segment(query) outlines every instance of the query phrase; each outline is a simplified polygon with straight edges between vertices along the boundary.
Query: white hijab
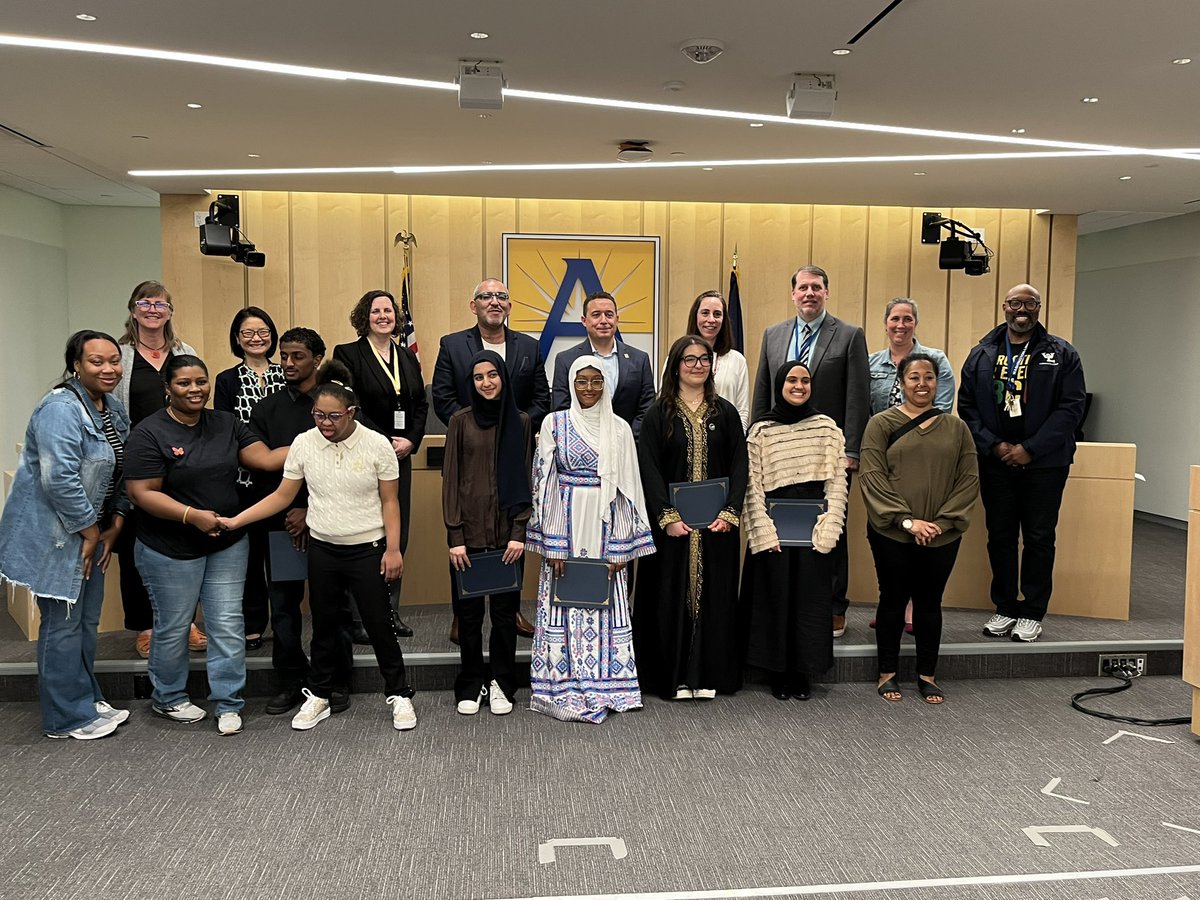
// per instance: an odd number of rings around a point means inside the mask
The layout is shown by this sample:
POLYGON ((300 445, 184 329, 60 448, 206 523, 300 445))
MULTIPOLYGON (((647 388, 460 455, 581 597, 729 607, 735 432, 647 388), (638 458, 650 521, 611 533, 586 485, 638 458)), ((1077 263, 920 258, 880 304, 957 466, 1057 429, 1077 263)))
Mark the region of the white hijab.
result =
POLYGON ((601 360, 591 355, 583 355, 570 366, 568 383, 572 403, 568 412, 572 427, 598 452, 598 471, 604 521, 609 522, 611 506, 618 490, 632 502, 643 523, 649 523, 637 462, 636 448, 630 426, 613 412, 610 386, 606 383, 598 402, 588 409, 583 409, 573 388, 577 373, 585 368, 592 368, 603 374, 604 370, 601 360))

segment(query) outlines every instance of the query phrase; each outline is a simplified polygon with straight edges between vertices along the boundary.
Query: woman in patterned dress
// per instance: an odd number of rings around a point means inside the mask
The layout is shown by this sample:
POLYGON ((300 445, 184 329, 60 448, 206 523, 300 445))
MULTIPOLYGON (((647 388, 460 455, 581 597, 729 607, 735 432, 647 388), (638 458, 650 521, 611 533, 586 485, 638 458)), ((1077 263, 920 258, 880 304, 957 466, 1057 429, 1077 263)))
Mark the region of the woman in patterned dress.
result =
MULTIPOLYGON (((213 409, 233 413, 244 424, 248 424, 254 407, 263 398, 286 387, 282 366, 271 361, 278 344, 277 329, 269 314, 260 308, 252 306, 237 311, 231 322, 229 340, 230 352, 241 359, 240 363, 219 373, 214 382, 213 409)), ((260 523, 247 529, 250 544, 243 601, 247 650, 259 649, 269 618, 269 606, 266 571, 268 536, 268 528, 260 523)), ((240 501, 243 508, 253 505, 266 494, 260 489, 256 491, 250 471, 239 466, 237 482, 240 501)))
POLYGON ((531 710, 566 721, 602 722, 610 709, 619 712, 642 707, 632 641, 625 567, 632 559, 655 552, 637 467, 635 444, 628 424, 614 415, 600 360, 587 354, 572 363, 569 376, 573 388, 571 409, 553 413, 542 422, 534 464, 533 511, 527 530, 526 548, 542 556, 531 668, 531 710), (610 577, 614 580, 610 611, 551 605, 551 575, 562 570, 563 560, 573 557, 601 558, 610 563, 610 577))

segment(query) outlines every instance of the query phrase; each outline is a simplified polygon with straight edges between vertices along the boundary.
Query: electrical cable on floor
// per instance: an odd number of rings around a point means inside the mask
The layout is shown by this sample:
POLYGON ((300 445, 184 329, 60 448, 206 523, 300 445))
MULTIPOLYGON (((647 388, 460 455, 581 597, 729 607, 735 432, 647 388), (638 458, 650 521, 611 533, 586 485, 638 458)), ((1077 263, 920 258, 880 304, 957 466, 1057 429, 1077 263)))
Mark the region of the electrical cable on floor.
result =
POLYGON ((1120 686, 1095 688, 1072 694, 1071 704, 1074 709, 1089 715, 1108 720, 1144 727, 1186 725, 1192 722, 1192 716, 1158 719, 1145 719, 1104 712, 1084 707, 1079 701, 1088 696, 1114 695, 1130 689, 1136 673, 1131 667, 1121 666, 1107 669, 1106 674, 1123 682, 1120 686))

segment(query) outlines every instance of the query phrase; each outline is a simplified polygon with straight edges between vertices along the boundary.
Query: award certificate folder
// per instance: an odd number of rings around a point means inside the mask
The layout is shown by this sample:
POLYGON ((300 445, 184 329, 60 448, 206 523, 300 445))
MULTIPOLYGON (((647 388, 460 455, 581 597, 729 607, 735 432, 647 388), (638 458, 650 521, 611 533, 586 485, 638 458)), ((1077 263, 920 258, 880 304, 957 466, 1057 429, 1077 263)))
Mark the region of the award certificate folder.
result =
POLYGON ((503 562, 504 550, 495 550, 469 555, 471 565, 463 571, 454 571, 459 598, 470 598, 521 590, 521 569, 519 563, 507 564, 503 562))
POLYGON ((268 534, 271 580, 276 582, 293 581, 304 581, 307 577, 307 554, 294 548, 291 535, 284 531, 273 531, 268 534))
POLYGON ((551 603, 556 606, 607 609, 611 608, 611 596, 612 582, 609 576, 607 561, 599 559, 573 558, 565 560, 563 576, 554 578, 551 585, 551 603))
POLYGON ((825 511, 826 505, 824 500, 788 499, 778 499, 766 498, 767 513, 774 523, 781 547, 812 547, 812 533, 819 515, 825 511))
POLYGON ((676 508, 684 524, 691 528, 705 528, 715 521, 725 505, 728 492, 729 478, 724 477, 697 482, 673 483, 669 485, 672 505, 676 508))

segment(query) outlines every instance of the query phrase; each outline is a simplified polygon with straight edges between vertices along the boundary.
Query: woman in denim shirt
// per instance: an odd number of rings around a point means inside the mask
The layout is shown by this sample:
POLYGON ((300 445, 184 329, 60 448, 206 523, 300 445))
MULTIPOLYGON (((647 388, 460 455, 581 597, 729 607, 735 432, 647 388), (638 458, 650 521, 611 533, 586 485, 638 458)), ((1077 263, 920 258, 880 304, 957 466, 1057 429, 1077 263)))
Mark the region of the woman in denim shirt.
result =
POLYGON ((109 734, 128 718, 128 710, 116 710, 105 701, 94 674, 97 631, 103 601, 104 579, 113 545, 129 508, 121 473, 122 449, 130 427, 124 407, 111 394, 123 376, 119 349, 114 337, 95 331, 79 331, 68 340, 65 356, 67 380, 44 397, 32 414, 12 489, 0 520, 0 577, 30 588, 37 598, 41 617, 38 644, 39 687, 44 734, 53 738, 93 739, 109 734))

